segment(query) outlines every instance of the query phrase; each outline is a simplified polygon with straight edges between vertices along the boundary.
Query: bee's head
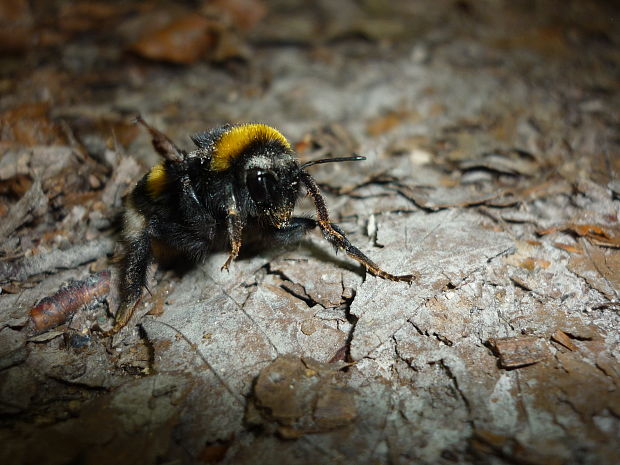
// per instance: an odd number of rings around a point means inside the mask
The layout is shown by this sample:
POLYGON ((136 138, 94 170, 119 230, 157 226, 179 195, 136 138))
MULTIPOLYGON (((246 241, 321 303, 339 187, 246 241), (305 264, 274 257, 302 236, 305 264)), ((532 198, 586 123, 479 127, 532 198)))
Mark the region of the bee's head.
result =
POLYGON ((322 159, 308 162, 300 166, 290 150, 283 150, 276 145, 272 148, 260 147, 259 151, 248 158, 244 168, 245 179, 243 181, 254 208, 254 216, 268 217, 274 225, 278 227, 286 225, 291 216, 300 188, 300 176, 304 169, 310 166, 323 163, 349 161, 364 160, 366 157, 358 156, 322 159))
POLYGON ((260 145, 246 160, 243 170, 243 177, 241 183, 247 191, 252 216, 265 218, 277 227, 286 225, 291 216, 300 189, 299 180, 300 168, 292 153, 276 144, 260 145))

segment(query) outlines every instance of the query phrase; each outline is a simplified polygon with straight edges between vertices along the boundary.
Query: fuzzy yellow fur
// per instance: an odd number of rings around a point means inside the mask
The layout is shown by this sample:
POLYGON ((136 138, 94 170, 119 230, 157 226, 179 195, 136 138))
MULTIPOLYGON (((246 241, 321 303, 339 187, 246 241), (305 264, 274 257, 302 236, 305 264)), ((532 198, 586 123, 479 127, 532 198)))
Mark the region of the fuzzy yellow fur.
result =
POLYGON ((239 157, 248 146, 254 142, 259 141, 267 142, 272 140, 280 142, 286 149, 290 149, 290 144, 282 134, 272 127, 262 124, 250 123, 236 126, 224 133, 215 145, 213 155, 211 161, 211 169, 215 171, 222 171, 228 169, 236 158, 239 157))
POLYGON ((149 193, 152 197, 157 197, 165 190, 167 181, 167 175, 164 164, 160 163, 152 168, 147 175, 146 186, 149 193))

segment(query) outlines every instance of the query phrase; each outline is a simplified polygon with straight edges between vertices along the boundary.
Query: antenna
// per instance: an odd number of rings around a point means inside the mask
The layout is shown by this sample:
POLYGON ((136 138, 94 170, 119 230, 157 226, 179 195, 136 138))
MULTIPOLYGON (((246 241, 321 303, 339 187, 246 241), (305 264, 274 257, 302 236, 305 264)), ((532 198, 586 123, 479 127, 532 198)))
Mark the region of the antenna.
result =
POLYGON ((357 161, 362 160, 366 160, 366 157, 362 156, 357 155, 353 156, 347 157, 332 158, 328 158, 311 161, 305 163, 300 167, 300 171, 310 166, 318 164, 336 162, 357 161))

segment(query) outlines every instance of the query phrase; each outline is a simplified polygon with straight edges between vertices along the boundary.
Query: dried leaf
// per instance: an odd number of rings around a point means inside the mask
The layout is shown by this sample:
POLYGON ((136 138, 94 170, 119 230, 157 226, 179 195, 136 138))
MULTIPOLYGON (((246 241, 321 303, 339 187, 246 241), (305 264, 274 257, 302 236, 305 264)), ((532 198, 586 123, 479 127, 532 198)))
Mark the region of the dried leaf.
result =
POLYGON ((131 46, 131 50, 143 57, 148 59, 183 64, 191 64, 203 58, 207 52, 215 46, 216 38, 213 32, 213 22, 203 16, 195 13, 190 13, 172 22, 164 28, 148 34, 144 36, 131 46))
POLYGON ((25 146, 30 147, 38 145, 62 145, 66 144, 66 140, 60 127, 49 119, 48 113, 50 108, 48 103, 33 103, 19 105, 0 113, 0 133, 2 137, 0 141, 0 147, 5 146, 25 146))
POLYGON ((483 191, 477 190, 469 186, 461 186, 450 188, 431 188, 421 187, 399 186, 397 191, 403 196, 422 208, 434 211, 457 207, 464 207, 484 204, 489 205, 504 206, 516 203, 517 201, 511 194, 514 189, 498 189, 495 187, 483 191))
POLYGON ((551 264, 551 262, 547 260, 532 257, 528 257, 520 262, 519 266, 529 271, 533 271, 536 269, 544 269, 548 268, 551 264))
POLYGON ((30 177, 26 175, 22 174, 18 174, 6 180, 0 180, 0 195, 5 195, 17 198, 21 198, 30 188, 32 185, 32 181, 30 177))
POLYGON ((593 247, 588 247, 585 254, 572 257, 568 265, 568 269, 585 279, 589 284, 610 299, 617 299, 620 292, 620 251, 613 249, 608 249, 593 247))
POLYGON ((542 230, 537 231, 537 234, 542 235, 552 234, 560 231, 565 232, 570 232, 578 236, 587 238, 591 242, 597 245, 616 248, 620 248, 620 232, 619 228, 615 228, 593 224, 580 224, 568 223, 562 225, 556 226, 542 230))
POLYGON ((308 358, 301 359, 290 355, 285 355, 278 358, 260 372, 255 384, 252 401, 255 415, 252 420, 256 422, 274 423, 280 436, 291 438, 296 438, 308 433, 325 432, 348 425, 358 416, 352 389, 346 387, 339 378, 339 367, 332 364, 320 363, 308 358))
POLYGON ((27 257, 18 261, 12 262, 0 261, 0 282, 11 280, 21 281, 31 276, 41 273, 53 271, 62 268, 73 268, 79 265, 96 259, 112 252, 115 241, 109 237, 95 239, 83 244, 77 245, 65 250, 56 249, 48 253, 27 257))
POLYGON ((405 123, 409 114, 403 111, 391 111, 387 113, 371 120, 366 126, 366 130, 371 137, 376 137, 388 132, 401 124, 405 123))
POLYGON ((459 167, 464 170, 484 169, 503 174, 515 175, 532 176, 540 172, 540 164, 534 156, 526 151, 514 149, 509 151, 496 150, 490 153, 483 155, 481 158, 473 160, 465 160, 460 163, 459 167))
POLYGON ((35 182, 25 195, 15 204, 9 210, 0 227, 0 238, 8 237, 11 234, 23 224, 41 215, 47 210, 48 200, 42 189, 40 180, 36 180, 35 182))
POLYGON ((553 242, 554 247, 564 250, 570 253, 579 254, 583 254, 583 252, 582 248, 576 245, 567 244, 558 242, 553 242))

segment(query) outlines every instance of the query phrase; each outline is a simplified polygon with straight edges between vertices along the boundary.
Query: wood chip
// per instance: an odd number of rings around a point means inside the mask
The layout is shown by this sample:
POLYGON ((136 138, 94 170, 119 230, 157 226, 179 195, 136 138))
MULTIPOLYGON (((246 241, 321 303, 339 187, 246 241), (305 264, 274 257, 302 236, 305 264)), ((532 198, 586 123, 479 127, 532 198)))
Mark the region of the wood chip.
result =
POLYGON ((571 341, 571 337, 561 330, 557 330, 551 337, 552 340, 560 344, 565 347, 571 351, 575 351, 579 348, 571 341))
POLYGON ((540 338, 532 336, 520 336, 516 337, 512 337, 492 339, 488 341, 491 345, 493 350, 500 360, 500 364, 502 368, 517 368, 533 364, 541 361, 545 359, 549 356, 549 350, 546 341, 540 338))

